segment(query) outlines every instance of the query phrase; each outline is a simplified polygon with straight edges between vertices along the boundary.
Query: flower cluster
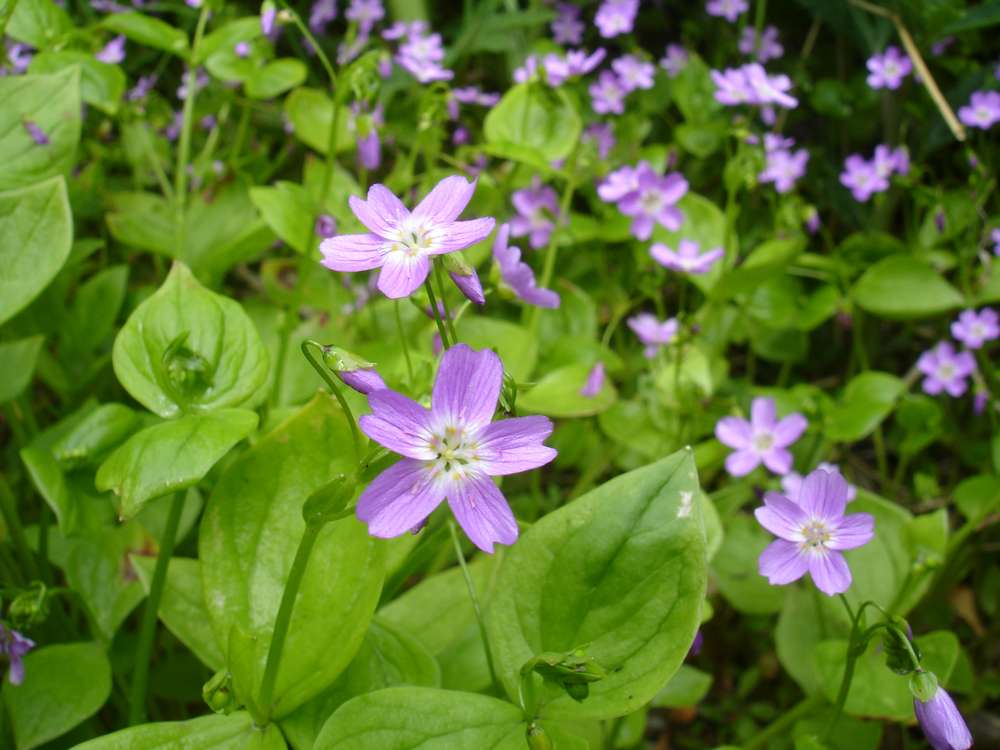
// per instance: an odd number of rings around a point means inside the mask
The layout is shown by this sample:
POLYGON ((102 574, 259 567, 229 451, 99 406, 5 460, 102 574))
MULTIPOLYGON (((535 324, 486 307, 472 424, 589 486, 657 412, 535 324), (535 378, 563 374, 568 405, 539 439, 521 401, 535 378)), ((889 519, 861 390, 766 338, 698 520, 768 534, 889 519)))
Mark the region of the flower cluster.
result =
POLYGON ((890 177, 895 173, 905 175, 909 172, 909 155, 904 146, 893 149, 883 144, 876 147, 872 159, 867 160, 859 154, 852 154, 845 160, 844 169, 840 176, 840 183, 850 190, 855 200, 866 203, 872 195, 888 190, 890 177))
POLYGON ((761 64, 754 62, 735 68, 728 68, 723 71, 711 70, 711 77, 716 87, 715 99, 722 104, 728 106, 751 105, 762 106, 775 105, 785 108, 796 108, 799 101, 788 93, 792 87, 792 80, 784 74, 769 75, 761 64))
POLYGON ((792 190, 796 182, 804 176, 809 158, 809 152, 805 149, 792 150, 794 140, 768 135, 765 139, 765 152, 766 162, 764 170, 757 176, 760 183, 773 183, 775 190, 779 193, 786 193, 792 190))
POLYGON ((967 126, 987 130, 993 127, 1000 119, 1000 92, 994 91, 974 91, 971 96, 969 103, 959 108, 958 116, 962 123, 967 126))
POLYGON ((954 397, 960 397, 967 391, 967 379, 976 372, 976 362, 971 350, 981 349, 986 342, 1000 338, 1000 318, 992 308, 985 308, 980 311, 964 310, 951 325, 951 335, 969 349, 957 352, 951 342, 941 341, 932 348, 922 353, 917 361, 916 367, 924 376, 922 387, 927 394, 936 395, 945 392, 954 397))
POLYGON ((739 51, 745 55, 752 56, 759 62, 764 63, 770 60, 782 58, 785 50, 780 43, 778 29, 772 25, 767 25, 759 35, 753 27, 748 26, 743 29, 738 45, 739 51))
POLYGON ((401 40, 394 60, 421 83, 450 80, 454 77, 454 71, 444 68, 442 64, 445 54, 440 33, 430 33, 428 25, 421 20, 411 22, 396 22, 382 32, 382 37, 387 40, 401 40))
POLYGON ((669 230, 678 231, 683 221, 683 213, 675 204, 688 192, 688 184, 684 176, 677 172, 661 175, 655 171, 647 161, 641 161, 634 167, 624 166, 610 173, 604 181, 598 185, 598 195, 603 201, 617 204, 619 211, 627 216, 632 217, 631 232, 637 239, 645 241, 651 237, 654 226, 658 224, 669 230))

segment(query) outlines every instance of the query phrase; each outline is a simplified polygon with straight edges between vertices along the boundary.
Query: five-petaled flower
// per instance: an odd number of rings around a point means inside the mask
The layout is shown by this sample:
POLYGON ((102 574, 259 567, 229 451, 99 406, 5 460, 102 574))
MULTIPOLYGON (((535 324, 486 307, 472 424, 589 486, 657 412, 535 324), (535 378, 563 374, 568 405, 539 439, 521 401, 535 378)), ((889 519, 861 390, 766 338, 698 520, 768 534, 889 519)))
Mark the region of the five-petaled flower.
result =
POLYGON ((489 349, 477 352, 460 343, 444 353, 433 387, 430 410, 392 389, 375 391, 367 396, 373 414, 360 417, 359 423, 363 432, 374 441, 405 457, 376 477, 361 495, 357 505, 357 516, 368 525, 369 533, 380 538, 396 537, 418 527, 445 498, 461 527, 477 547, 491 554, 495 543, 511 544, 518 538, 518 526, 508 503, 491 478, 535 469, 555 459, 556 451, 542 443, 554 429, 550 420, 543 416, 528 416, 492 422, 502 385, 503 368, 499 357, 489 349))
POLYGON ((776 492, 765 493, 765 505, 754 510, 757 520, 766 529, 778 537, 759 555, 759 572, 773 585, 784 585, 799 579, 808 572, 819 590, 830 596, 842 593, 850 587, 852 576, 842 552, 866 545, 874 537, 874 518, 868 513, 845 514, 848 490, 848 482, 838 473, 817 469, 808 475, 803 482, 796 502, 776 492))
POLYGON ((774 399, 759 397, 753 400, 751 406, 751 420, 731 416, 720 419, 715 428, 716 437, 726 446, 736 449, 727 458, 725 463, 726 469, 732 476, 743 476, 751 472, 762 462, 773 474, 784 475, 792 469, 792 456, 786 448, 796 442, 809 424, 803 415, 794 412, 778 421, 774 399))
POLYGON ((348 201, 355 215, 368 230, 367 234, 341 235, 324 240, 320 246, 324 265, 332 270, 350 272, 381 268, 377 287, 389 298, 409 297, 428 277, 431 256, 453 252, 470 246, 484 239, 492 232, 495 222, 494 218, 481 218, 464 221, 456 221, 472 197, 477 183, 458 176, 452 176, 444 179, 410 212, 394 194, 383 185, 377 184, 370 188, 367 201, 353 196, 348 201))

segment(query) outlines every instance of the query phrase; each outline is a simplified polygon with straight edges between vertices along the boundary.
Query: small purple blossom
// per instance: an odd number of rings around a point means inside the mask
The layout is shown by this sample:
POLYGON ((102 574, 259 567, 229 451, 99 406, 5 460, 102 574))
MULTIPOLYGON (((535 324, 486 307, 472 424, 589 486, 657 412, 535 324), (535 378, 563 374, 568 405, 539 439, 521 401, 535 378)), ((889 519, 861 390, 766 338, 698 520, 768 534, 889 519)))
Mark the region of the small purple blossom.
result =
POLYGON ((386 389, 387 387, 384 381, 374 367, 370 367, 351 370, 338 370, 334 372, 344 384, 356 391, 365 395, 369 395, 373 392, 386 389))
POLYGON ((9 663, 8 680, 13 685, 19 685, 23 683, 25 674, 23 658, 36 644, 32 640, 25 637, 15 630, 0 624, 0 654, 6 657, 9 663))
POLYGON ((787 448, 798 440, 809 424, 804 416, 795 412, 779 420, 777 419, 775 402, 772 398, 758 397, 751 402, 751 417, 749 421, 738 417, 724 417, 716 424, 715 435, 720 442, 735 450, 725 459, 726 470, 733 476, 743 476, 750 473, 762 462, 773 474, 784 475, 792 469, 792 457, 787 448))
POLYGON ((33 56, 33 50, 27 45, 8 41, 5 42, 6 52, 6 58, 9 63, 9 67, 6 65, 0 65, 0 77, 10 74, 17 75, 22 74, 26 72, 33 56))
POLYGON ((597 150, 598 154, 601 159, 607 159, 616 142, 613 128, 610 123, 593 123, 586 128, 583 133, 581 139, 585 143, 593 143, 597 150))
POLYGON ((969 351, 956 352, 950 341, 942 341, 933 348, 922 353, 917 362, 917 369, 925 375, 922 385, 923 390, 930 395, 937 395, 944 391, 955 398, 963 395, 967 388, 966 380, 976 369, 975 359, 969 351))
POLYGON ((140 77, 133 88, 128 91, 127 97, 129 101, 140 101, 146 98, 156 85, 157 79, 157 75, 151 75, 140 77))
POLYGON ((654 358, 662 346, 669 344, 677 334, 679 327, 678 321, 674 317, 663 321, 658 320, 655 316, 649 313, 641 313, 628 319, 626 323, 644 345, 644 356, 650 359, 654 358))
POLYGON ((316 0, 311 6, 308 24, 311 31, 316 35, 323 35, 326 31, 326 27, 337 18, 337 4, 336 0, 316 0))
POLYGON ((928 741, 935 750, 967 750, 973 746, 973 738, 961 714, 950 695, 943 688, 937 687, 932 697, 926 702, 914 697, 914 710, 918 721, 928 741))
POLYGON ((125 58, 125 37, 119 34, 109 41, 95 56, 97 60, 109 64, 117 64, 122 62, 125 58))
POLYGON ((781 58, 784 53, 784 47, 780 44, 778 29, 772 25, 767 25, 758 38, 755 28, 748 26, 743 29, 738 45, 739 51, 746 55, 753 55, 758 62, 763 63, 769 60, 781 58))
POLYGON ((360 34, 367 36, 378 22, 384 18, 385 12, 382 0, 352 0, 345 12, 345 18, 358 24, 360 34))
POLYGON ((765 493, 765 505, 754 510, 758 522, 777 537, 761 554, 758 562, 759 572, 773 585, 784 585, 799 579, 808 572, 818 589, 830 597, 844 592, 851 586, 852 576, 842 552, 864 546, 874 537, 874 517, 866 513, 845 515, 847 499, 847 481, 839 474, 816 469, 803 480, 797 503, 776 492, 765 493))
POLYGON ((1000 92, 994 91, 974 91, 971 96, 969 103, 958 110, 958 116, 962 123, 969 127, 979 128, 985 130, 992 128, 1000 119, 1000 92))
POLYGON ((936 57, 943 55, 947 50, 955 41, 955 37, 949 35, 942 38, 932 44, 931 49, 932 55, 936 57))
POLYGON ((678 231, 683 221, 683 213, 675 204, 688 192, 688 183, 681 173, 675 172, 662 176, 655 172, 647 162, 640 162, 635 171, 635 189, 622 196, 618 201, 618 208, 624 214, 633 218, 630 230, 637 239, 644 241, 649 239, 656 223, 671 231, 678 231))
POLYGON ((571 3, 562 2, 557 5, 558 16, 549 24, 556 44, 576 45, 581 43, 585 27, 584 23, 579 19, 580 9, 571 3))
MULTIPOLYGON (((794 502, 798 502, 800 495, 804 477, 796 472, 792 471, 785 475, 781 479, 781 485, 784 495, 794 502)), ((816 468, 831 473, 840 473, 839 467, 835 464, 827 462, 820 462, 816 468)), ((854 485, 848 484, 846 499, 848 503, 854 500, 857 494, 857 489, 854 485)))
POLYGON ((619 83, 626 93, 639 89, 651 89, 654 85, 655 68, 653 64, 635 55, 628 54, 620 57, 613 61, 611 67, 618 76, 619 83))
POLYGON ((325 239, 335 236, 337 229, 337 223, 335 218, 328 214, 324 213, 317 216, 314 225, 314 232, 316 236, 325 239))
POLYGON ((693 240, 681 239, 676 252, 662 243, 654 243, 650 248, 650 254, 655 261, 667 268, 678 272, 699 275, 709 272, 714 265, 725 256, 723 248, 717 248, 701 253, 699 244, 693 240))
POLYGON ((980 349, 985 342, 1000 338, 1000 317, 995 310, 987 307, 978 312, 971 310, 965 310, 960 314, 958 319, 951 324, 951 332, 953 337, 964 344, 968 349, 980 349))
POLYGON ((178 111, 173 113, 170 122, 164 130, 165 137, 171 142, 176 141, 179 136, 183 123, 183 116, 182 112, 178 111))
POLYGON ((395 60, 421 83, 449 80, 454 77, 454 72, 444 68, 441 64, 445 55, 440 34, 424 34, 424 26, 415 24, 411 28, 404 43, 400 46, 395 60))
POLYGON ((912 64, 909 58, 904 55, 896 46, 889 46, 882 55, 876 54, 867 60, 866 65, 869 71, 867 78, 868 85, 873 89, 881 89, 885 88, 893 90, 900 87, 904 78, 912 71, 912 64))
POLYGON ((778 149, 767 152, 765 169, 757 176, 760 183, 773 183, 776 191, 780 193, 786 193, 793 189, 796 182, 804 176, 809 158, 809 153, 804 148, 794 151, 783 149, 778 149))
POLYGON ((821 222, 819 213, 815 207, 810 206, 806 211, 805 224, 807 231, 812 235, 816 234, 821 225, 821 222))
POLYGON ((377 287, 389 298, 409 297, 425 280, 430 270, 430 260, 433 256, 460 250, 484 239, 492 232, 496 221, 491 217, 462 221, 456 220, 472 198, 476 185, 459 176, 452 176, 444 179, 410 212, 394 194, 383 185, 377 184, 369 189, 367 202, 353 195, 348 201, 354 214, 368 230, 369 234, 343 235, 324 240, 319 247, 324 256, 323 265, 335 271, 354 272, 381 268, 377 287))
POLYGON ((599 114, 624 114, 624 98, 627 93, 617 76, 613 72, 606 70, 600 73, 597 80, 589 86, 588 91, 590 93, 592 109, 599 114))
POLYGON ((994 255, 1000 256, 1000 227, 994 228, 991 232, 991 240, 994 244, 993 251, 994 255))
POLYGON ((444 352, 433 388, 430 410, 398 392, 386 389, 369 394, 368 401, 373 414, 360 417, 359 426, 370 439, 405 457, 376 477, 360 495, 356 512, 372 536, 387 538, 399 536, 420 525, 445 498, 459 524, 477 548, 492 554, 495 543, 513 544, 518 536, 518 524, 505 498, 491 478, 533 470, 552 461, 558 453, 543 443, 553 430, 552 422, 545 416, 528 416, 492 422, 503 380, 503 366, 499 357, 490 350, 475 351, 461 343, 444 352))
POLYGON ((749 6, 746 0, 708 0, 705 8, 707 13, 712 16, 725 18, 729 23, 735 23, 742 14, 748 10, 749 6))
POLYGON ((260 16, 260 24, 261 32, 266 36, 270 37, 274 30, 277 16, 277 10, 274 4, 270 2, 265 2, 262 6, 260 16))
POLYGON ((594 19, 602 37, 607 38, 612 38, 632 31, 634 23, 639 7, 639 0, 604 0, 598 10, 594 19))
POLYGON ((866 160, 858 154, 852 154, 845 159, 844 170, 840 175, 841 184, 850 189, 854 198, 859 202, 866 202, 873 194, 887 190, 889 186, 887 176, 880 174, 872 162, 866 160))
POLYGON ((605 380, 605 367, 603 362, 598 361, 588 373, 584 386, 580 389, 579 394, 587 398, 592 398, 597 396, 603 388, 605 380))
POLYGON ((483 288, 478 274, 474 268, 463 263, 464 268, 453 270, 449 270, 449 276, 456 285, 461 293, 470 301, 479 306, 484 306, 486 301, 483 288))
POLYGON ((704 642, 704 637, 701 629, 697 630, 693 641, 686 656, 687 659, 697 656, 702 650, 704 642))
POLYGON ((716 87, 715 99, 726 106, 735 106, 747 104, 760 106, 777 105, 786 108, 796 108, 799 101, 787 93, 792 87, 791 78, 783 74, 769 75, 761 64, 755 62, 744 65, 738 68, 730 68, 723 71, 712 70, 711 75, 716 87))
POLYGON ((235 55, 240 58, 247 58, 250 54, 251 48, 248 42, 240 41, 235 44, 233 50, 235 55))
POLYGON ((45 133, 35 122, 28 120, 23 120, 23 126, 36 145, 41 146, 49 145, 49 138, 45 133))
POLYGON ((521 261, 521 250, 517 247, 508 245, 510 226, 504 223, 499 229, 492 249, 494 258, 498 265, 502 279, 519 299, 534 306, 546 308, 557 308, 561 304, 558 293, 548 289, 538 287, 534 272, 529 265, 521 261))
POLYGON ((455 101, 464 104, 472 104, 485 107, 490 107, 494 106, 499 102, 501 95, 495 92, 483 92, 478 86, 470 86, 468 87, 461 87, 453 89, 451 93, 455 101))
POLYGON ((529 187, 513 192, 511 199, 518 214, 510 220, 511 235, 515 237, 528 236, 532 248, 539 249, 547 245, 559 216, 558 196, 553 188, 542 184, 536 175, 529 187))
POLYGON ((606 55, 606 49, 599 48, 592 53, 588 53, 583 49, 571 50, 564 55, 554 53, 546 55, 542 61, 546 82, 553 87, 559 87, 569 79, 585 75, 593 71, 603 60, 606 55))
POLYGON ((188 71, 183 74, 182 79, 182 84, 178 88, 176 93, 178 99, 182 101, 186 100, 188 96, 190 83, 192 79, 192 73, 194 76, 194 89, 196 93, 206 87, 210 80, 206 72, 198 68, 196 72, 188 71))
POLYGON ((664 57, 659 62, 659 66, 665 70, 670 78, 676 78, 689 62, 689 55, 687 51, 683 46, 671 43, 666 46, 664 57))

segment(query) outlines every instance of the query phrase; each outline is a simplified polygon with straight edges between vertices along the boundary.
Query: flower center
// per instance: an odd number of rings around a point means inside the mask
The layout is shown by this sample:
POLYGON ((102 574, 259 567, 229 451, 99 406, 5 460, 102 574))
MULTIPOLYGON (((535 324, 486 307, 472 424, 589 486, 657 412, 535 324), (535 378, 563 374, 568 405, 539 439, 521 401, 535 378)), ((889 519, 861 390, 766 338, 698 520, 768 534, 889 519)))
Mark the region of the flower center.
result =
POLYGON ((664 203, 662 194, 657 190, 646 190, 643 194, 640 200, 644 213, 649 214, 658 214, 662 209, 664 203))
POLYGON ((479 445, 464 428, 451 425, 446 425, 430 437, 428 444, 436 456, 428 462, 434 476, 445 475, 454 480, 462 478, 475 470, 480 460, 479 445))
POLYGON ((415 225, 405 224, 397 230, 397 249, 401 250, 411 257, 427 253, 433 248, 433 238, 430 228, 423 225, 415 225))
POLYGON ((943 363, 938 366, 937 373, 938 380, 949 381, 955 378, 956 372, 954 366, 950 363, 943 363))
POLYGON ((752 444, 755 451, 759 453, 764 453, 771 449, 774 444, 774 437, 769 433, 757 433, 752 440, 752 444))
POLYGON ((825 547, 827 542, 829 542, 833 536, 831 531, 823 520, 814 518, 800 528, 800 532, 804 538, 802 544, 806 548, 812 550, 825 547))

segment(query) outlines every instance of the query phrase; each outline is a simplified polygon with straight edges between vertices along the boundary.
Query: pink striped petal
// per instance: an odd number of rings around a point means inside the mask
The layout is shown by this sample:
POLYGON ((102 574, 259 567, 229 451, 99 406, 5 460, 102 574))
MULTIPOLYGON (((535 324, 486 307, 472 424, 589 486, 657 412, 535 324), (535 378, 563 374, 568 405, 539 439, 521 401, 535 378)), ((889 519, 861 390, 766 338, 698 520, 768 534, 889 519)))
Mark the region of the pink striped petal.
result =
POLYGON ((761 456, 764 464, 770 471, 780 476, 788 473, 792 469, 793 461, 791 454, 786 450, 782 448, 772 447, 761 456))
POLYGON ((839 472, 828 472, 821 469, 816 469, 804 478, 799 497, 799 503, 809 515, 838 522, 843 516, 846 508, 848 486, 846 481, 839 472))
POLYGON ((502 383, 503 369, 501 361, 495 353, 487 349, 477 352, 464 344, 457 344, 444 354, 434 383, 432 395, 432 410, 435 417, 442 417, 452 425, 475 429, 489 424, 495 411, 502 383))
POLYGON ((320 245, 320 251, 324 256, 322 264, 333 271, 352 272, 371 270, 381 266, 388 250, 388 244, 381 238, 373 234, 356 234, 352 235, 341 235, 325 239, 320 245))
POLYGON ((380 236, 391 239, 401 223, 409 216, 409 212, 398 198, 387 188, 379 183, 369 189, 367 202, 353 195, 349 199, 349 204, 356 217, 372 232, 380 236))
POLYGON ((373 413, 359 418, 359 426, 365 435, 392 451, 411 458, 427 460, 433 459, 436 455, 429 445, 430 433, 429 429, 430 413, 419 404, 400 393, 389 390, 378 390, 369 394, 368 401, 373 413))
POLYGON ((767 578, 772 585, 782 585, 790 583, 802 577, 808 571, 808 562, 805 554, 801 553, 797 544, 782 539, 778 539, 769 544, 760 555, 758 562, 759 573, 767 578))
POLYGON ((866 513, 858 513, 845 516, 840 522, 832 539, 826 543, 827 547, 833 550, 845 550, 860 547, 868 543, 874 536, 874 517, 866 513))
POLYGON ((414 218, 439 224, 446 224, 455 221, 469 203, 476 188, 476 179, 471 182, 460 176, 451 176, 440 181, 424 198, 413 211, 414 218))
POLYGON ((715 428, 715 434, 718 440, 725 445, 732 448, 741 449, 750 445, 752 438, 752 429, 749 421, 736 417, 729 416, 719 420, 715 428))
POLYGON ((367 523, 370 535, 382 538, 392 538, 403 534, 419 526, 444 499, 444 491, 430 476, 423 463, 412 459, 403 459, 384 471, 372 481, 359 498, 356 510, 358 518, 367 523))
POLYGON ((809 424, 806 419, 802 414, 794 413, 785 417, 778 422, 774 428, 773 433, 775 444, 779 447, 786 447, 797 441, 809 424))
POLYGON ((516 520, 504 496, 489 477, 482 475, 475 475, 453 483, 448 490, 448 499, 449 505, 459 524, 472 542, 482 551, 492 554, 495 542, 511 545, 518 539, 518 528, 516 520))
POLYGON ((808 566, 810 574, 818 589, 829 596, 833 596, 847 591, 852 581, 851 572, 842 554, 835 551, 824 551, 808 554, 808 566))
POLYGON ((494 476, 507 475, 535 469, 553 460, 557 454, 556 450, 542 443, 552 433, 553 427, 551 420, 543 416, 529 416, 503 420, 487 425, 480 433, 480 456, 484 473, 494 476))
POLYGON ((754 428, 760 431, 764 430, 771 431, 776 421, 776 409, 774 399, 762 397, 753 398, 751 405, 751 421, 754 428))
POLYGON ((409 255, 402 251, 397 250, 389 253, 385 256, 377 284, 378 288, 387 297, 394 299, 407 297, 419 288, 427 278, 430 268, 430 263, 427 257, 423 255, 409 255))
POLYGON ((725 463, 726 470, 730 474, 737 477, 746 475, 753 471, 760 463, 760 457, 755 452, 748 450, 737 450, 727 456, 725 463))
POLYGON ((495 227, 495 218, 480 218, 466 221, 457 221, 441 225, 435 229, 431 238, 428 254, 435 255, 461 250, 486 239, 495 227))
POLYGON ((800 530, 806 521, 807 516, 800 506, 783 496, 775 492, 768 492, 765 496, 765 506, 757 508, 754 512, 757 519, 764 528, 779 537, 791 541, 801 541, 802 537, 800 530))

